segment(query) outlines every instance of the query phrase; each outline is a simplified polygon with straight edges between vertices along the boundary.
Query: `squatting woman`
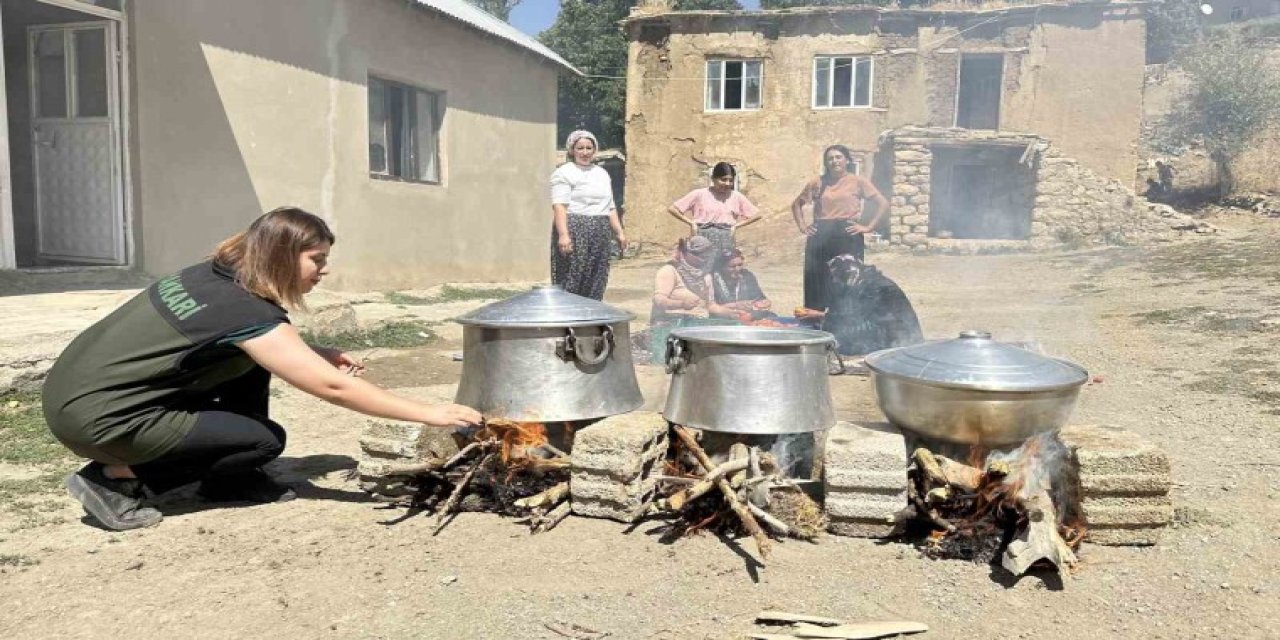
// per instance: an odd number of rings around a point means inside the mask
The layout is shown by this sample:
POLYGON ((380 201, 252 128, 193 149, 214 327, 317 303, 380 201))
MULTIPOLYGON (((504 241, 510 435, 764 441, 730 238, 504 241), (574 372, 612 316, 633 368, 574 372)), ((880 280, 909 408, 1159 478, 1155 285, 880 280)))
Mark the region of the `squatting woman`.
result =
POLYGON ((285 450, 285 429, 268 417, 269 384, 272 374, 322 400, 369 415, 444 427, 474 425, 482 418, 475 410, 459 405, 425 405, 392 394, 358 378, 364 367, 339 350, 307 346, 289 320, 286 307, 300 308, 304 296, 328 273, 327 258, 335 238, 323 220, 302 210, 284 206, 259 217, 244 231, 222 242, 210 258, 160 280, 76 337, 53 365, 43 388, 43 411, 52 433, 73 452, 92 461, 68 478, 65 486, 91 516, 112 531, 157 525, 162 512, 142 504, 145 489, 156 494, 199 480, 199 494, 210 501, 278 502, 295 498, 293 490, 269 477, 262 467, 285 450))

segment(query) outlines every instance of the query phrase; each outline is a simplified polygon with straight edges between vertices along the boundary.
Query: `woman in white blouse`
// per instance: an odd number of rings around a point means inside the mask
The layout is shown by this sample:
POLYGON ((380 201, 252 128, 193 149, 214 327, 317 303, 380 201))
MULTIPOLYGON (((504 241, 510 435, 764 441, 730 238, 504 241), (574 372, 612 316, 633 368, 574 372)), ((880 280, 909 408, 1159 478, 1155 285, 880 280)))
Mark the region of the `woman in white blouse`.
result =
POLYGON ((614 204, 611 181, 606 171, 592 162, 598 146, 596 139, 590 132, 579 130, 568 135, 566 146, 569 161, 557 168, 550 178, 553 215, 551 273, 553 283, 560 285, 569 292, 598 300, 603 299, 609 273, 610 243, 615 235, 620 246, 626 248, 626 239, 614 204))

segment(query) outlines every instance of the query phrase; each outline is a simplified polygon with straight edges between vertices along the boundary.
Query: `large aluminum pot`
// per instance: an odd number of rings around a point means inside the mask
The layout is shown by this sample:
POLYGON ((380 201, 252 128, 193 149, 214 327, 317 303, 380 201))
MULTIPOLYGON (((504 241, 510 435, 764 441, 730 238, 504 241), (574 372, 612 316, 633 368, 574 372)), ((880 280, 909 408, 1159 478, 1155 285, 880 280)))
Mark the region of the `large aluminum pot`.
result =
POLYGON ((631 356, 629 326, 632 314, 594 300, 568 293, 558 286, 543 285, 523 294, 482 307, 455 319, 464 326, 464 352, 463 375, 454 401, 475 408, 487 417, 534 422, 556 422, 592 419, 629 412, 643 404, 631 356))
POLYGON ((1043 356, 1013 345, 997 342, 985 331, 965 331, 957 339, 931 342, 875 352, 864 359, 871 372, 879 406, 890 422, 926 437, 959 444, 998 446, 1018 444, 1041 432, 1058 430, 1066 424, 1082 386, 1088 379, 1087 370, 1072 362, 1043 356))
POLYGON ((830 428, 834 423, 828 380, 828 356, 835 348, 835 338, 827 332, 803 329, 726 326, 676 328, 668 338, 666 358, 668 372, 672 374, 664 416, 673 423, 709 430, 741 434, 779 434, 811 432, 830 428))

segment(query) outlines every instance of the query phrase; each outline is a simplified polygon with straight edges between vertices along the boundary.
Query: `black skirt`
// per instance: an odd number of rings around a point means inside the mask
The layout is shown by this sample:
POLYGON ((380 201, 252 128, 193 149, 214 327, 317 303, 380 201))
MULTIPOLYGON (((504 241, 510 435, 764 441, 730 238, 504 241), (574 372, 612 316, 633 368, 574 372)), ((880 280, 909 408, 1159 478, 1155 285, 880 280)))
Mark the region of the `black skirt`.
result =
POLYGON ((816 220, 816 233, 808 237, 805 247, 804 280, 804 306, 811 309, 824 310, 831 306, 829 291, 831 280, 827 265, 828 260, 838 255, 849 254, 862 261, 865 253, 865 240, 863 234, 851 235, 846 231, 847 226, 858 223, 856 219, 816 220))

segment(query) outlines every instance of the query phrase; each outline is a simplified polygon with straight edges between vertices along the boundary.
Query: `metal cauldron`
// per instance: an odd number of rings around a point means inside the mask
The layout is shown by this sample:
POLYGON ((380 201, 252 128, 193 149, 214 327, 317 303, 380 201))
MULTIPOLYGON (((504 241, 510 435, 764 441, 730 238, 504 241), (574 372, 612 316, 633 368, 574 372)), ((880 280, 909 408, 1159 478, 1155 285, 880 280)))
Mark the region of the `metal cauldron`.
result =
POLYGON ((1082 386, 1088 379, 1087 371, 1075 363, 1040 355, 1016 346, 993 341, 989 332, 964 331, 957 339, 931 342, 876 352, 865 357, 865 364, 871 372, 880 409, 892 423, 926 437, 959 444, 995 446, 1018 444, 1039 433, 1058 430, 1066 424, 1082 386))
POLYGON ((475 408, 488 418, 503 418, 517 421, 556 422, 592 419, 629 412, 643 405, 631 356, 629 322, 635 316, 625 311, 588 298, 571 294, 554 285, 541 285, 528 292, 480 308, 454 319, 464 326, 464 352, 463 371, 455 402, 475 408))
POLYGON ((827 332, 804 329, 722 326, 676 328, 667 339, 666 368, 672 375, 663 417, 674 423, 714 431, 742 434, 778 434, 811 432, 828 429, 835 423, 828 382, 828 356, 835 348, 835 338, 827 332))

